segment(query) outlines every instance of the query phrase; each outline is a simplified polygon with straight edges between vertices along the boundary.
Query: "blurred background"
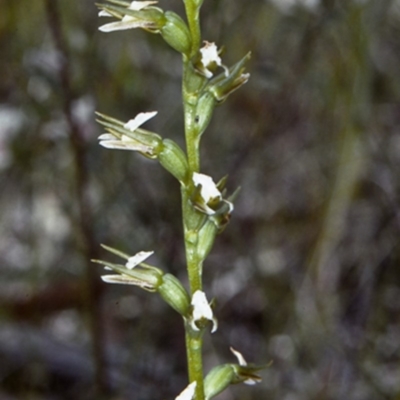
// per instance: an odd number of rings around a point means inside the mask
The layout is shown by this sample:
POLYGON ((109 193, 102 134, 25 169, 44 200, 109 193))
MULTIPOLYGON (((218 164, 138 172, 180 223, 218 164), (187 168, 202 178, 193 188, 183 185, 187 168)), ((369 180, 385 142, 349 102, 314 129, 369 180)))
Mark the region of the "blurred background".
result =
MULTIPOLYGON (((219 400, 329 400, 400 400, 400 215, 399 211, 400 137, 400 0, 205 0, 202 12, 203 38, 226 46, 222 61, 230 66, 251 49, 250 81, 217 109, 202 142, 202 171, 218 179, 229 173, 228 191, 242 187, 230 224, 218 238, 204 269, 207 296, 217 298, 218 332, 205 338, 205 370, 224 362, 236 362, 228 347, 239 349, 248 361, 273 364, 261 374, 264 381, 255 387, 236 385, 219 396, 219 400)), ((157 297, 137 288, 101 284, 102 268, 89 262, 91 258, 115 259, 100 248, 102 242, 132 255, 140 250, 156 250, 150 262, 186 281, 178 183, 156 163, 129 152, 108 151, 98 146, 97 137, 103 132, 94 119, 95 109, 125 121, 142 111, 159 110, 159 115, 145 126, 183 145, 180 57, 157 36, 134 30, 105 34, 98 31, 97 10, 92 0, 0 0, 0 399, 122 399, 149 400, 173 399, 187 385, 183 328, 179 316, 157 297)), ((159 6, 183 14, 182 2, 161 0, 159 6)))

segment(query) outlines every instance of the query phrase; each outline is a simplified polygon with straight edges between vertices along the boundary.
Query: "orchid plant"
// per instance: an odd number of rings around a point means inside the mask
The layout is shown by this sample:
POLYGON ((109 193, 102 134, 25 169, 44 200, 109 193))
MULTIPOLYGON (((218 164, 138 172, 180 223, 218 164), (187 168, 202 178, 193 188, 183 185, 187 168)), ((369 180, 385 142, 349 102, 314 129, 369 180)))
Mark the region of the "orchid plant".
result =
POLYGON ((239 362, 215 366, 204 378, 202 362, 202 342, 204 333, 209 329, 214 333, 218 326, 213 307, 203 290, 202 278, 203 264, 213 245, 217 234, 225 228, 233 211, 237 191, 228 197, 225 188, 227 177, 216 183, 213 178, 200 172, 200 157, 199 150, 201 138, 211 119, 215 107, 241 86, 248 81, 250 75, 243 70, 250 57, 249 53, 231 67, 223 65, 217 45, 201 39, 199 13, 203 0, 184 0, 187 23, 173 11, 165 11, 156 6, 157 1, 134 1, 110 0, 98 5, 100 17, 113 18, 113 21, 99 27, 99 31, 106 32, 139 28, 151 33, 160 34, 167 44, 182 55, 183 70, 182 89, 186 153, 175 142, 141 127, 150 119, 156 116, 156 111, 138 113, 136 117, 125 123, 98 112, 98 121, 107 131, 99 137, 100 145, 109 149, 134 151, 148 158, 156 160, 180 182, 184 237, 189 285, 189 290, 173 275, 144 262, 154 253, 142 251, 132 256, 107 246, 102 247, 125 260, 125 264, 116 264, 99 260, 93 260, 114 272, 102 277, 105 282, 138 286, 146 291, 159 293, 162 299, 182 316, 185 330, 189 384, 175 400, 209 400, 234 383, 254 384, 261 380, 257 373, 263 366, 248 364, 239 352, 230 348, 239 362))

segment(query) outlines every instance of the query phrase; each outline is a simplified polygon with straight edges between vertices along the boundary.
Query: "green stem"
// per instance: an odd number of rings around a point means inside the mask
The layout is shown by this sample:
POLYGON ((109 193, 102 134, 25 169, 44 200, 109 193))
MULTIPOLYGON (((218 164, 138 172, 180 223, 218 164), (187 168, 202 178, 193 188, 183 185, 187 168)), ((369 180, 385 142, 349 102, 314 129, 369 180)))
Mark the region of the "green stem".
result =
POLYGON ((186 327, 186 342, 187 354, 188 366, 189 382, 197 381, 196 390, 196 400, 205 400, 204 389, 204 384, 202 364, 202 337, 193 337, 190 333, 191 330, 190 327, 186 327))
POLYGON ((183 64, 183 84, 182 91, 184 111, 185 135, 189 168, 191 173, 199 171, 200 167, 198 132, 196 121, 197 117, 197 105, 199 97, 199 91, 202 81, 194 71, 194 69, 190 61, 184 57, 183 64))
MULTIPOLYGON (((199 97, 199 89, 203 81, 194 70, 191 60, 199 51, 201 37, 199 19, 200 0, 184 0, 192 43, 190 58, 183 56, 183 77, 182 90, 184 110, 185 136, 190 177, 200 170, 199 135, 197 124, 197 105, 199 97)), ((181 189, 186 258, 191 295, 202 288, 202 264, 197 254, 198 228, 202 216, 196 211, 191 203, 190 195, 193 191, 193 183, 181 189)), ((197 381, 195 400, 205 400, 202 358, 202 333, 195 332, 188 323, 185 323, 185 332, 189 382, 197 381)))
POLYGON ((196 54, 200 47, 201 36, 199 18, 199 14, 200 6, 198 5, 199 1, 193 0, 184 0, 185 7, 189 28, 191 35, 192 42, 191 57, 192 57, 196 54))
MULTIPOLYGON (((198 235, 196 227, 199 225, 199 216, 197 212, 192 206, 187 188, 182 188, 181 195, 182 193, 183 218, 187 267, 191 294, 198 290, 202 290, 202 282, 201 275, 202 266, 197 254, 197 243, 198 235)), ((197 381, 196 392, 196 400, 204 400, 204 382, 202 363, 202 340, 201 333, 195 332, 187 322, 185 326, 186 347, 188 367, 188 372, 189 382, 197 381)))

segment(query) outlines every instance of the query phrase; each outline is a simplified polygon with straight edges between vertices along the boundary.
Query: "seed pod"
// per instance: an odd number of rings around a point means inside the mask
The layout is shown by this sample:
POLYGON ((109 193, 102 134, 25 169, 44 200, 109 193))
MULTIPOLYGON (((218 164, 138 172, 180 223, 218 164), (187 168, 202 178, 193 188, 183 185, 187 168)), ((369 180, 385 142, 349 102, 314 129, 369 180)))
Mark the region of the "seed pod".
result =
POLYGON ((160 30, 160 32, 165 41, 173 48, 182 54, 189 55, 191 48, 191 38, 188 27, 181 17, 175 13, 170 11, 166 11, 164 15, 166 19, 165 23, 160 30))
POLYGON ((228 387, 231 383, 233 379, 235 374, 233 368, 231 364, 225 364, 214 367, 208 374, 205 379, 204 384, 205 394, 206 400, 209 400, 220 393, 228 387))
POLYGON ((205 130, 209 124, 213 114, 214 109, 216 105, 216 101, 214 95, 207 91, 200 97, 196 109, 196 115, 197 121, 196 119, 198 134, 199 136, 202 135, 205 130))
POLYGON ((164 139, 162 143, 162 149, 158 155, 158 159, 161 165, 175 177, 183 184, 186 183, 188 176, 188 164, 185 153, 183 151, 175 142, 169 139, 164 139))
POLYGON ((203 260, 207 257, 213 246, 218 229, 217 225, 210 219, 208 219, 200 230, 198 235, 197 252, 200 259, 203 260))
POLYGON ((184 316, 188 315, 190 302, 189 296, 179 280, 174 276, 168 273, 162 276, 162 283, 158 286, 157 290, 163 299, 173 308, 180 314, 184 316))

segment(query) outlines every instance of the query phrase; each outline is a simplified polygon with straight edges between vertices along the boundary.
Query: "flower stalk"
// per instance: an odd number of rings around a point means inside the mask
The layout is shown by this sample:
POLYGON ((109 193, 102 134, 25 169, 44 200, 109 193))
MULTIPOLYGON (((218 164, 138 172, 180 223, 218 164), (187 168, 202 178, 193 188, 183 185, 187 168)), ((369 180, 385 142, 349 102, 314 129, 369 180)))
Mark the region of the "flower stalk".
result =
POLYGON ((153 254, 143 251, 131 256, 109 247, 102 247, 127 261, 125 265, 93 260, 114 271, 112 275, 106 275, 102 277, 105 282, 134 285, 149 292, 158 292, 162 299, 181 315, 184 322, 189 384, 175 400, 209 400, 232 383, 242 382, 255 384, 259 377, 255 373, 259 368, 246 362, 239 352, 233 350, 240 364, 225 364, 215 367, 207 376, 205 386, 202 355, 203 335, 210 330, 213 334, 217 329, 217 321, 213 309, 213 302, 209 303, 203 289, 202 278, 204 261, 212 248, 217 234, 222 232, 229 220, 234 207, 233 202, 238 191, 227 198, 225 189, 226 177, 215 183, 213 178, 200 172, 200 140, 212 117, 215 107, 222 102, 249 79, 249 74, 244 72, 244 67, 251 54, 245 56, 231 68, 226 67, 222 62, 218 48, 215 43, 201 40, 199 13, 203 0, 184 0, 187 23, 178 15, 170 11, 164 11, 156 6, 157 1, 138 1, 108 0, 107 4, 99 4, 101 17, 115 17, 117 21, 107 23, 99 28, 103 32, 139 28, 151 33, 158 34, 175 50, 181 53, 183 66, 182 93, 186 153, 172 140, 140 127, 158 112, 144 112, 125 123, 103 114, 98 113, 100 123, 106 132, 99 137, 100 145, 109 149, 133 151, 158 162, 180 182, 184 239, 189 288, 188 292, 175 276, 142 262, 153 254))

